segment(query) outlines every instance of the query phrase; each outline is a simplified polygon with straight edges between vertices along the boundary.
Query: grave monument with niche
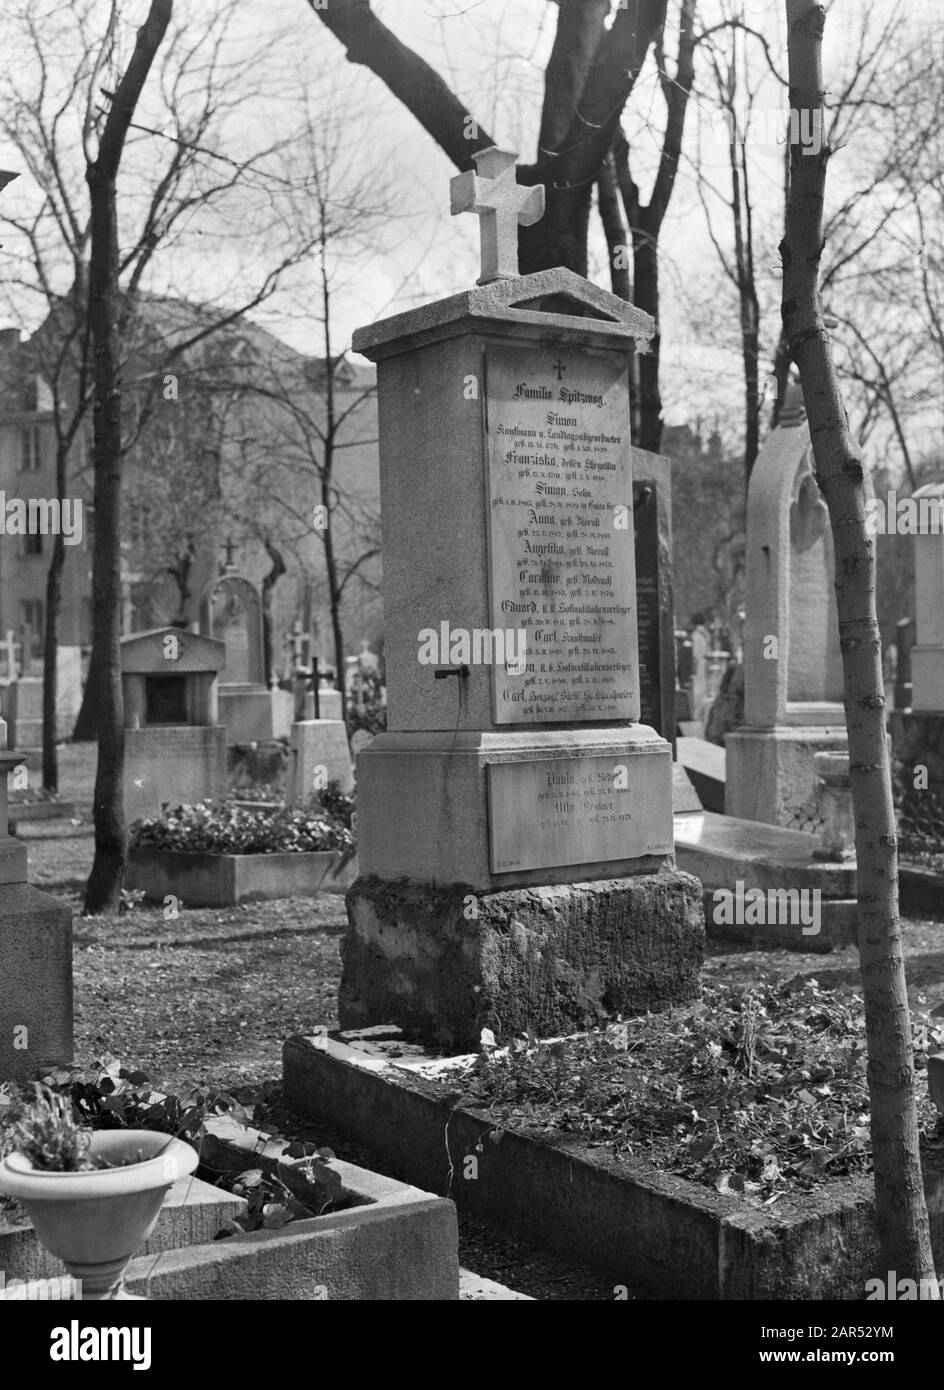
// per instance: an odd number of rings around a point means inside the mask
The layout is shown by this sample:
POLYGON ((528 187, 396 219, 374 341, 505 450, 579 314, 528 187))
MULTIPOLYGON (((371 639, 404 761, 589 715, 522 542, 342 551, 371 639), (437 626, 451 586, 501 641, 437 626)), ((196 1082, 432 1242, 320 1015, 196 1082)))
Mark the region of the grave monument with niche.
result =
POLYGON ((357 756, 360 877, 350 891, 339 1010, 342 1028, 394 1022, 445 1046, 475 1046, 485 1025, 506 1037, 524 1027, 546 1035, 610 1013, 660 1008, 695 996, 704 943, 698 884, 673 864, 671 746, 640 719, 628 370, 632 351, 645 349, 653 330, 651 318, 564 268, 519 277, 516 267, 517 225, 539 217, 543 190, 516 185, 513 155, 490 149, 452 183, 452 211, 474 210, 483 217, 483 273, 475 289, 358 331, 353 347, 378 363, 388 727, 357 756))
POLYGON ((170 626, 121 638, 121 658, 125 724, 124 808, 127 821, 158 817, 164 804, 177 805, 224 797, 226 790, 226 731, 218 722, 217 677, 225 662, 224 644, 220 641, 170 626))
POLYGON ((748 490, 744 652, 745 726, 726 735, 725 813, 730 816, 795 829, 817 829, 821 818, 815 756, 819 752, 847 752, 842 673, 834 583, 833 544, 827 509, 815 480, 809 429, 800 388, 791 383, 778 428, 772 431, 755 463, 748 490))

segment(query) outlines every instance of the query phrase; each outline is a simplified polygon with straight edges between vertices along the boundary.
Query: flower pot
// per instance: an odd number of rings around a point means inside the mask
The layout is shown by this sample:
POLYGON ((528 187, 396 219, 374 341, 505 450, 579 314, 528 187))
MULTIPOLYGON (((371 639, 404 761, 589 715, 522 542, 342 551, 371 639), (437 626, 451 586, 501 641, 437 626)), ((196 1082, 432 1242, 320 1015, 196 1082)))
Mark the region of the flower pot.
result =
POLYGON ((40 1171, 21 1153, 10 1154, 0 1164, 0 1192, 18 1199, 26 1209, 39 1239, 82 1284, 84 1301, 118 1298, 123 1270, 156 1224, 166 1193, 176 1180, 195 1171, 199 1156, 189 1144, 155 1131, 95 1131, 90 1142, 90 1154, 117 1164, 140 1152, 143 1160, 122 1166, 79 1172, 40 1171))

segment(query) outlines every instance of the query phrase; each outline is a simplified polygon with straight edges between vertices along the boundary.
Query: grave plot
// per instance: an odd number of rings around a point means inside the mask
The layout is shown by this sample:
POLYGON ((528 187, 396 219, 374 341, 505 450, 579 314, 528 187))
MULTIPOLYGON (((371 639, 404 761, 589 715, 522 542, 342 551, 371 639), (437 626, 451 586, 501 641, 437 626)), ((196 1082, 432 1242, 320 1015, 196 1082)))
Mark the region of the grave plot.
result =
MULTIPOLYGON (((860 1300, 880 1261, 873 1217, 871 1177, 850 1177, 766 1207, 749 1201, 732 1189, 723 1191, 663 1172, 642 1158, 617 1158, 572 1134, 530 1127, 525 1119, 497 1115, 456 1101, 456 1065, 472 1058, 438 1059, 420 1045, 410 1045, 398 1030, 377 1028, 355 1033, 290 1038, 284 1047, 284 1099, 291 1109, 335 1122, 426 1188, 444 1193, 485 1221, 503 1225, 578 1262, 601 1269, 628 1293, 658 1298, 723 1300, 816 1299, 860 1300)), ((938 1143, 921 1155, 937 1260, 944 1254, 944 1151, 938 1143)))

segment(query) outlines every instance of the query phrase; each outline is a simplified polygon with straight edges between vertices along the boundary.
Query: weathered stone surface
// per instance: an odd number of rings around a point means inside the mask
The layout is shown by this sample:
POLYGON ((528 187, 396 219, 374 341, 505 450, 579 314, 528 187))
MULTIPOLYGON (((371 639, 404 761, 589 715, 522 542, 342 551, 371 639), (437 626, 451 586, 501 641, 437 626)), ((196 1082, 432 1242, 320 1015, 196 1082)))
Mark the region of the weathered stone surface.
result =
POLYGON ((624 879, 474 895, 465 884, 441 888, 361 877, 347 895, 349 926, 342 945, 344 970, 338 1006, 342 1028, 393 1022, 436 1044, 460 1049, 477 1047, 483 1026, 506 1038, 527 1027, 546 1036, 575 1030, 609 1014, 657 1010, 697 997, 705 943, 700 884, 687 874, 667 871, 624 879))
POLYGON ((402 878, 433 884, 463 883, 480 892, 622 877, 639 872, 656 872, 672 852, 670 744, 642 725, 620 727, 463 733, 382 733, 357 756, 358 828, 362 873, 391 881, 402 878), (536 799, 516 800, 513 795, 514 766, 538 760, 549 772, 558 764, 566 771, 569 759, 594 759, 614 789, 613 804, 634 817, 628 834, 617 837, 618 860, 602 857, 613 849, 613 835, 594 835, 585 805, 544 817, 536 799), (561 862, 539 868, 514 868, 514 859, 493 871, 492 836, 497 821, 509 821, 508 806, 497 807, 498 798, 515 806, 510 816, 531 821, 562 819, 561 862), (513 765, 502 789, 489 785, 488 779, 498 763, 513 765))
POLYGON ((72 1061, 73 1037, 72 970, 72 914, 69 906, 25 882, 5 884, 0 907, 0 1080, 29 1078, 49 1066, 67 1064, 72 1061))
POLYGON ((125 814, 128 824, 139 818, 158 818, 163 804, 178 805, 198 802, 205 799, 222 799, 226 792, 226 731, 221 725, 207 726, 180 725, 130 729, 125 731, 126 751, 123 789, 125 814))

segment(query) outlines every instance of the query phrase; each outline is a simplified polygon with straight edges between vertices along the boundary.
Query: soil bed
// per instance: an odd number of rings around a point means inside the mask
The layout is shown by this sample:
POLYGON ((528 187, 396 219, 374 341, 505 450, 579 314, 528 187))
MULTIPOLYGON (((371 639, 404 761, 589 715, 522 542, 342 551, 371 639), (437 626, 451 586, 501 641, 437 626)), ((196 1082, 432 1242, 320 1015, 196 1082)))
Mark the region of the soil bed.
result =
MULTIPOLYGON (((859 995, 822 989, 814 978, 799 976, 789 981, 749 987, 710 983, 698 1005, 622 1022, 580 1037, 546 1043, 520 1039, 501 1052, 490 1048, 460 1072, 452 1070, 437 1081, 443 1098, 486 1112, 500 1129, 551 1130, 574 1135, 619 1157, 644 1158, 660 1171, 742 1196, 752 1205, 771 1205, 783 1196, 871 1171, 864 1021, 859 995)), ((928 1052, 944 1048, 944 1020, 917 1013, 913 1019, 917 1068, 926 1069, 928 1052)), ((919 1088, 919 1119, 925 1140, 944 1136, 944 1126, 922 1084, 919 1088)))

